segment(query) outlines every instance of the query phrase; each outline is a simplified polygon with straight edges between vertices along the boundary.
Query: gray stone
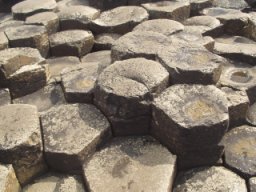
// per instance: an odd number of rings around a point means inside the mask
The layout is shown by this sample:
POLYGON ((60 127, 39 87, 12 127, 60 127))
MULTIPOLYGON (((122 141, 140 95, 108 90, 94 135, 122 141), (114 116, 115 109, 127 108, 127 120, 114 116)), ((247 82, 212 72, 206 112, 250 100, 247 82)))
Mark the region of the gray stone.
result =
POLYGON ((14 27, 16 27, 24 25, 24 21, 10 20, 7 21, 3 23, 0 23, 0 32, 4 32, 7 28, 14 27))
POLYGON ((59 19, 57 14, 53 12, 42 12, 29 17, 27 17, 25 22, 26 24, 37 25, 43 25, 46 29, 48 33, 48 34, 52 34, 57 32, 59 29, 59 19))
POLYGON ((9 41, 6 36, 4 32, 0 32, 0 50, 2 50, 8 48, 9 44, 9 41))
POLYGON ((116 7, 122 6, 127 4, 127 0, 96 0, 98 1, 92 0, 88 0, 90 5, 99 9, 103 10, 107 10, 112 9, 116 7))
POLYGON ((12 166, 13 165, 1 165, 0 163, 0 191, 3 192, 19 192, 21 190, 20 187, 18 180, 17 180, 15 172, 12 166))
POLYGON ((36 107, 29 105, 15 104, 0 107, 0 162, 7 164, 12 164, 16 173, 17 177, 19 181, 22 185, 30 181, 34 177, 38 175, 44 171, 46 167, 43 158, 43 146, 41 138, 40 125, 38 113, 36 107))
POLYGON ((249 183, 249 188, 250 192, 255 192, 256 190, 256 177, 252 177, 254 178, 250 178, 249 183))
POLYGON ((143 57, 147 59, 150 59, 155 60, 158 51, 164 47, 168 46, 171 44, 171 40, 166 36, 156 32, 146 31, 136 31, 134 32, 128 33, 117 40, 112 47, 112 60, 114 61, 127 59, 137 57, 143 57))
POLYGON ((112 33, 103 33, 95 36, 95 40, 93 49, 97 51, 100 50, 110 50, 112 46, 115 42, 115 41, 121 37, 121 35, 120 34, 112 33))
POLYGON ((14 19, 21 20, 25 20, 26 18, 27 17, 40 12, 51 11, 55 10, 57 8, 57 4, 55 0, 45 0, 38 3, 38 1, 32 0, 26 0, 16 4, 12 7, 12 12, 14 19))
POLYGON ((57 2, 57 7, 58 11, 59 11, 63 9, 71 6, 75 6, 80 5, 89 6, 89 0, 62 0, 57 2))
POLYGON ((220 21, 214 17, 210 16, 195 16, 190 18, 189 18, 183 22, 184 25, 193 26, 205 26, 211 28, 211 29, 219 26, 220 25, 220 21))
POLYGON ((243 34, 245 36, 255 41, 256 41, 256 14, 255 12, 251 12, 250 14, 249 12, 250 17, 248 26, 246 27, 245 28, 243 34))
POLYGON ((28 25, 24 25, 22 26, 7 28, 5 31, 5 33, 8 39, 9 39, 9 43, 10 47, 26 47, 37 48, 43 57, 47 57, 49 50, 49 46, 48 35, 46 30, 44 26, 28 25))
POLYGON ((135 58, 122 61, 118 61, 106 68, 99 76, 95 90, 95 97, 94 101, 97 105, 109 119, 112 124, 113 131, 115 135, 132 135, 148 133, 150 118, 150 103, 154 95, 159 93, 168 86, 169 80, 169 74, 159 63, 142 58, 135 58))
POLYGON ((176 21, 168 19, 156 19, 152 20, 146 21, 136 26, 133 31, 148 31, 157 32, 167 36, 169 36, 182 31, 184 30, 184 26, 180 23, 176 21))
POLYGON ((131 31, 135 26, 144 21, 148 19, 148 15, 147 11, 143 8, 138 6, 122 6, 101 13, 98 19, 97 19, 92 22, 92 31, 98 34, 101 33, 115 33, 124 34, 131 31))
POLYGON ((253 103, 249 108, 247 112, 246 119, 246 121, 250 124, 254 126, 256 126, 256 103, 253 103))
POLYGON ((217 146, 227 130, 229 122, 228 107, 228 101, 224 93, 213 85, 204 86, 202 85, 188 85, 184 84, 182 85, 175 85, 170 87, 154 100, 153 105, 153 116, 151 132, 158 140, 169 148, 173 153, 178 155, 179 167, 182 168, 192 167, 216 163, 222 154, 221 146, 217 146))
POLYGON ((9 89, 0 89, 0 106, 7 105, 7 104, 11 104, 11 98, 10 94, 9 89))
POLYGON ((190 15, 193 16, 199 15, 201 10, 205 9, 206 8, 212 7, 214 0, 190 0, 190 15))
POLYGON ((42 128, 44 143, 45 156, 46 160, 50 167, 56 170, 67 172, 81 172, 82 163, 93 153, 98 146, 102 144, 110 137, 111 133, 109 122, 107 120, 101 113, 101 112, 91 105, 79 104, 74 104, 72 105, 63 105, 57 106, 49 110, 41 116, 42 128))
POLYGON ((12 19, 12 14, 8 13, 5 13, 1 12, 0 15, 0 24, 12 19))
POLYGON ((174 186, 173 192, 182 192, 186 191, 193 192, 214 192, 218 191, 233 192, 239 191, 240 192, 247 192, 246 184, 244 180, 240 177, 234 173, 227 169, 223 167, 201 167, 203 168, 198 168, 190 170, 189 171, 180 173, 177 178, 175 184, 175 188, 174 186))
POLYGON ((170 80, 171 84, 216 84, 218 81, 221 74, 221 65, 226 62, 223 58, 212 53, 203 48, 195 46, 196 47, 186 45, 182 45, 173 45, 163 49, 159 51, 158 58, 157 60, 165 67, 170 74, 170 80))
POLYGON ((225 8, 234 9, 243 9, 249 6, 248 5, 246 2, 247 1, 241 0, 214 0, 213 3, 214 6, 217 7, 225 8))
POLYGON ((49 41, 50 39, 51 54, 54 56, 74 56, 81 57, 90 52, 93 46, 94 42, 94 38, 93 34, 89 31, 81 30, 69 30, 65 31, 59 32, 50 36, 49 41))
POLYGON ((162 1, 150 3, 141 4, 148 12, 151 20, 152 19, 158 19, 162 18, 171 19, 178 21, 182 21, 186 19, 190 16, 190 2, 187 0, 176 0, 172 1, 162 1))
POLYGON ((145 137, 124 137, 114 139, 92 157, 92 158, 84 167, 84 175, 90 191, 109 191, 113 192, 128 191, 166 192, 171 191, 173 182, 175 176, 176 162, 176 156, 173 155, 153 138, 143 136, 145 137))
POLYGON ((221 90, 225 92, 228 100, 229 102, 229 114, 230 122, 229 127, 231 128, 235 126, 241 125, 241 124, 245 123, 246 115, 249 108, 249 99, 245 91, 234 90, 228 87, 222 87, 221 90))
POLYGON ((77 5, 75 6, 69 6, 60 10, 60 11, 58 14, 60 21, 61 30, 78 29, 88 29, 89 26, 92 20, 96 19, 100 14, 99 10, 96 9, 88 6, 81 5, 77 5))

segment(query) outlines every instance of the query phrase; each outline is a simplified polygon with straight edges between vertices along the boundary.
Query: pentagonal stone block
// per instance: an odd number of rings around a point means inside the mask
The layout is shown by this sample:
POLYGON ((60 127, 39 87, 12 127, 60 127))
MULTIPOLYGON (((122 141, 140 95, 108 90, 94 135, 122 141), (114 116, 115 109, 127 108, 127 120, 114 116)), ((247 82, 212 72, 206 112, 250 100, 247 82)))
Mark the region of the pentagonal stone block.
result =
POLYGON ((184 30, 184 26, 180 23, 176 21, 167 19, 156 19, 152 20, 146 21, 142 23, 135 27, 133 31, 148 31, 157 32, 167 36, 169 36, 182 31, 184 30))
POLYGON ((16 177, 15 171, 14 170, 12 166, 13 165, 1 165, 0 163, 0 191, 3 192, 19 192, 21 190, 20 185, 16 177))
POLYGON ((195 46, 195 47, 190 46, 186 45, 182 45, 174 45, 160 51, 157 58, 160 63, 167 69, 170 74, 170 80, 172 84, 184 84, 182 83, 189 84, 216 84, 219 79, 221 72, 221 65, 226 62, 224 59, 200 47, 195 46))
POLYGON ((153 95, 158 94, 168 86, 169 78, 168 72, 158 63, 154 61, 143 59, 145 58, 136 58, 122 61, 116 62, 105 69, 99 76, 95 90, 95 97, 94 101, 96 104, 111 121, 114 134, 119 135, 127 135, 144 134, 148 132, 150 117, 150 105, 153 95))
POLYGON ((254 126, 256 126, 256 105, 254 102, 249 108, 247 112, 246 119, 246 121, 250 124, 254 126))
POLYGON ((190 16, 190 2, 186 0, 182 1, 177 0, 173 1, 162 1, 150 3, 142 4, 143 7, 149 12, 150 18, 151 19, 156 19, 163 18, 170 19, 178 21, 182 21, 186 19, 190 16))
POLYGON ((18 20, 25 20, 26 18, 27 17, 32 15, 36 13, 47 11, 52 11, 56 9, 57 8, 57 4, 55 0, 45 0, 39 3, 37 1, 31 0, 26 0, 19 3, 18 3, 12 7, 12 13, 14 18, 18 20))
POLYGON ((249 99, 245 91, 234 90, 230 88, 226 87, 221 88, 221 90, 225 92, 226 95, 229 102, 229 113, 230 123, 229 127, 231 128, 235 126, 236 125, 240 125, 244 123, 245 123, 246 115, 249 108, 249 99))
POLYGON ((50 36, 49 41, 50 39, 51 54, 54 56, 74 56, 81 57, 90 52, 93 46, 94 42, 94 38, 93 34, 89 31, 79 30, 69 30, 65 31, 59 32, 50 36))
POLYGON ((61 86, 56 84, 50 84, 31 94, 18 98, 13 100, 13 103, 18 104, 28 104, 36 106, 39 112, 43 112, 46 111, 52 107, 56 106, 57 105, 64 104, 65 102, 65 100, 63 92, 61 86))
POLYGON ((16 173, 18 179, 21 184, 25 184, 26 183, 39 174, 44 171, 46 167, 43 158, 43 149, 41 137, 39 118, 38 113, 36 107, 29 105, 15 104, 0 107, 0 125, 1 129, 0 134, 0 162, 7 164, 12 164, 16 173))
POLYGON ((43 25, 46 29, 48 33, 48 34, 52 34, 57 32, 59 29, 59 19, 57 14, 53 12, 42 12, 44 13, 39 13, 34 15, 27 18, 26 19, 25 23, 27 24, 34 25, 43 25))
POLYGON ((4 32, 0 32, 0 50, 2 50, 8 48, 9 42, 9 41, 4 32))
POLYGON ((45 157, 47 162, 52 168, 60 171, 75 172, 80 172, 82 164, 94 150, 106 140, 108 139, 111 134, 110 126, 107 120, 101 113, 101 112, 91 105, 79 104, 74 104, 72 105, 63 105, 57 106, 49 110, 41 116, 42 127, 44 142, 45 157))
POLYGON ((37 179, 30 184, 24 187, 23 190, 25 192, 71 192, 85 192, 84 186, 82 180, 79 176, 74 176, 62 175, 54 173, 49 173, 37 179))
POLYGON ((26 47, 37 48, 40 52, 43 57, 45 57, 48 55, 49 49, 48 35, 46 30, 45 27, 41 26, 31 25, 25 25, 21 26, 8 28, 5 31, 5 33, 8 39, 9 39, 9 43, 10 47, 26 47))
POLYGON ((100 14, 99 18, 98 18, 92 22, 92 28, 95 33, 107 33, 105 32, 112 33, 117 33, 124 34, 131 31, 135 26, 144 21, 148 19, 148 15, 147 11, 143 8, 138 6, 122 6, 114 9, 103 12, 100 14))
POLYGON ((254 177, 250 179, 249 182, 249 188, 250 192, 252 192, 256 191, 256 177, 254 177))
POLYGON ((113 44, 114 44, 116 40, 120 38, 121 36, 120 34, 112 33, 102 33, 104 34, 100 34, 95 36, 95 40, 93 49, 97 51, 100 50, 110 50, 113 44))
POLYGON ((174 192, 181 192, 186 191, 193 192, 204 191, 211 192, 222 191, 237 192, 235 191, 243 192, 247 192, 247 188, 246 185, 245 180, 229 170, 223 167, 201 167, 203 168, 198 168, 194 169, 184 172, 180 173, 176 179, 175 185, 173 191, 174 192))
POLYGON ((190 15, 192 16, 199 15, 201 10, 205 9, 206 8, 212 7, 213 3, 216 0, 191 0, 190 3, 190 15))
POLYGON ((10 94, 9 89, 0 89, 0 106, 7 105, 7 104, 11 104, 11 98, 10 94))
POLYGON ((104 10, 112 9, 116 7, 123 6, 127 4, 127 0, 96 0, 98 1, 92 0, 88 0, 90 5, 99 9, 104 10))
POLYGON ((167 46, 171 44, 171 40, 166 36, 156 32, 146 31, 136 31, 127 34, 121 37, 116 41, 112 47, 112 60, 114 61, 127 59, 137 57, 143 57, 147 59, 150 59, 155 60, 158 51, 167 46))
POLYGON ((94 155, 90 161, 84 166, 84 175, 90 191, 109 191, 113 192, 126 191, 142 191, 152 192, 156 191, 161 192, 171 191, 172 186, 175 175, 176 160, 176 156, 172 155, 168 150, 151 137, 125 137, 121 138, 116 138, 94 155))
POLYGON ((88 29, 89 25, 90 24, 92 20, 96 19, 100 14, 99 10, 96 9, 88 6, 80 5, 76 5, 78 6, 69 6, 60 10, 60 11, 58 14, 60 21, 61 30, 76 29, 88 29))
POLYGON ((255 168, 256 154, 255 148, 256 144, 256 131, 255 127, 253 127, 245 125, 246 126, 243 126, 237 127, 228 132, 223 139, 222 142, 225 147, 225 163, 240 174, 248 178, 256 175, 256 166, 255 168))

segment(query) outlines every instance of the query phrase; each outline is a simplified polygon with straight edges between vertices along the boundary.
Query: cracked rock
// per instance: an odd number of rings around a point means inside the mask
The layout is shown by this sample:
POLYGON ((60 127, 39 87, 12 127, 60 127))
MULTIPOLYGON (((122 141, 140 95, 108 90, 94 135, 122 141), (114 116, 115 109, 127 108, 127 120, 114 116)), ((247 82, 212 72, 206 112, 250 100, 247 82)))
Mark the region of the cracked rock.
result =
POLYGON ((12 166, 13 165, 1 165, 0 163, 0 191, 3 192, 19 192, 21 190, 20 185, 16 177, 15 171, 14 170, 12 166))
POLYGON ((11 98, 10 94, 9 89, 0 89, 0 106, 7 105, 7 104, 11 104, 11 98))
POLYGON ((43 146, 41 138, 40 126, 38 113, 36 107, 29 105, 17 104, 13 104, 0 107, 0 162, 7 164, 12 164, 16 173, 17 177, 19 181, 22 185, 30 181, 33 177, 37 176, 47 168, 43 159, 43 146))
POLYGON ((115 138, 98 152, 94 154, 92 158, 88 163, 84 165, 84 173, 86 182, 90 191, 109 191, 113 192, 126 191, 139 191, 156 192, 154 191, 162 192, 171 191, 173 182, 175 176, 176 162, 176 156, 173 155, 153 138, 144 136, 145 137, 125 137, 115 138))
POLYGON ((95 40, 93 49, 97 51, 104 50, 110 50, 117 39, 118 39, 122 36, 120 34, 112 33, 103 33, 95 36, 95 40))
POLYGON ((98 146, 102 144, 110 137, 111 133, 109 122, 107 120, 100 111, 91 105, 81 104, 67 105, 62 105, 52 108, 45 113, 41 117, 42 125, 42 129, 44 141, 45 158, 49 166, 58 171, 76 173, 80 173, 82 164, 95 150, 98 146))

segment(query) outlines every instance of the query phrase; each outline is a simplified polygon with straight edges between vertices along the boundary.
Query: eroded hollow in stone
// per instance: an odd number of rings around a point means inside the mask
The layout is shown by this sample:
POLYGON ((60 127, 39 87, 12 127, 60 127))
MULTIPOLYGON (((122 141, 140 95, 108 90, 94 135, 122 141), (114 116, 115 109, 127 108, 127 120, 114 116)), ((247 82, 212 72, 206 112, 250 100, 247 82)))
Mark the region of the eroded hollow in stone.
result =
POLYGON ((233 81, 240 83, 248 83, 252 78, 248 73, 247 71, 236 71, 232 73, 230 79, 233 81))

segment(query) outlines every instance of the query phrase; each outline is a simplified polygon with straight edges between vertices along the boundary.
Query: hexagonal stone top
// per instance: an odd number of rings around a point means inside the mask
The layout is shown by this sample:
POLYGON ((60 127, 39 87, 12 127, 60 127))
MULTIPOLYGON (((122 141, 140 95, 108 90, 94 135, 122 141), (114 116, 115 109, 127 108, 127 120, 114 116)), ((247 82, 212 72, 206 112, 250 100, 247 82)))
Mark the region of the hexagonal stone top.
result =
POLYGON ((176 179, 175 186, 173 192, 182 192, 186 191, 193 192, 214 192, 218 191, 227 192, 247 192, 247 189, 245 181, 240 177, 234 173, 223 167, 205 167, 201 168, 193 169, 192 170, 179 174, 177 178, 176 179))
POLYGON ((163 192, 170 191, 172 187, 172 183, 175 175, 176 160, 176 156, 172 155, 170 152, 151 137, 122 137, 114 139, 107 145, 93 156, 91 160, 84 167, 85 178, 89 188, 92 191, 109 191, 113 192, 128 191, 139 191, 156 192, 154 191, 163 192))

